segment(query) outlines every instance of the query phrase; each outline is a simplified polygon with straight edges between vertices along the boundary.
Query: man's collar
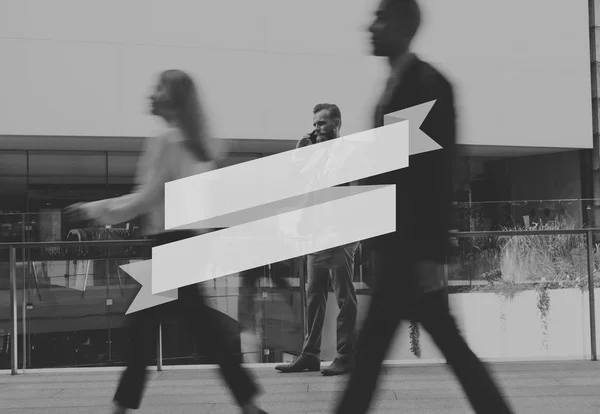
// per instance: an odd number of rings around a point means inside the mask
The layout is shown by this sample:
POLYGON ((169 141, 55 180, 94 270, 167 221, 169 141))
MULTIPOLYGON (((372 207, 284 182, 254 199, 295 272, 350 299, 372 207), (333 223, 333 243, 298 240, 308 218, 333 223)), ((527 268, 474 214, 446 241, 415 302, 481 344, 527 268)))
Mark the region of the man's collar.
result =
POLYGON ((409 52, 403 55, 396 60, 392 65, 391 72, 392 76, 400 76, 402 72, 404 72, 405 69, 416 57, 415 53, 409 52))

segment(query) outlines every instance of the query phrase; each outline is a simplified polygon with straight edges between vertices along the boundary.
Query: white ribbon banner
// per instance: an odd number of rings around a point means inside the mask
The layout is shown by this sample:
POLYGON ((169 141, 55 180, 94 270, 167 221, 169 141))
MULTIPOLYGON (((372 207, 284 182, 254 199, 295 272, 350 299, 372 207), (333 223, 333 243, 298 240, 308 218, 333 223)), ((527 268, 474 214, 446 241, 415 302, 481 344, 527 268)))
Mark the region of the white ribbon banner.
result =
POLYGON ((390 233, 395 231, 395 185, 333 187, 338 185, 408 167, 410 156, 442 148, 419 129, 435 101, 384 116, 385 126, 170 182, 165 187, 166 230, 186 229, 225 228, 220 230, 152 248, 152 259, 124 265, 120 267, 143 285, 128 310, 127 314, 175 300, 178 288, 338 246, 390 233))

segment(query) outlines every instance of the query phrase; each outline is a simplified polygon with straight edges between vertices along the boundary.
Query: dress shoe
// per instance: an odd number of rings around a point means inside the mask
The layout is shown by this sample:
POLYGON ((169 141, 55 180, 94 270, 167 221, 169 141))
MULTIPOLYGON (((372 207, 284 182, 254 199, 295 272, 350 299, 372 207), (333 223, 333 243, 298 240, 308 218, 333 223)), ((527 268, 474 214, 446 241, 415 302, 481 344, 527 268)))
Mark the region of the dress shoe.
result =
POLYGON ((292 362, 288 364, 280 365, 276 366, 275 369, 284 373, 293 373, 306 371, 311 372, 320 371, 320 360, 315 356, 302 354, 294 358, 292 362))
POLYGON ((354 363, 353 358, 349 357, 341 358, 339 357, 334 359, 334 360, 330 366, 321 370, 321 374, 325 376, 329 376, 342 375, 348 373, 352 371, 354 367, 354 363))

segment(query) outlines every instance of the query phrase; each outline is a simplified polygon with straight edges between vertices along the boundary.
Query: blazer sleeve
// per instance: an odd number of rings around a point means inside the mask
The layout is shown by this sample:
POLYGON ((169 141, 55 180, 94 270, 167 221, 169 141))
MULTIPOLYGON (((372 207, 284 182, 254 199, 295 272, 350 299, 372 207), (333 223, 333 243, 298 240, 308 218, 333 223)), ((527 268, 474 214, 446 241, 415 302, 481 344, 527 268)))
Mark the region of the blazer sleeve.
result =
POLYGON ((111 225, 121 223, 147 213, 163 200, 165 183, 169 181, 171 174, 170 166, 174 160, 174 146, 164 137, 153 142, 154 148, 150 146, 144 155, 149 166, 145 170, 146 176, 140 176, 145 172, 139 170, 135 181, 139 183, 132 193, 119 197, 101 200, 84 204, 82 208, 86 211, 88 216, 103 225, 111 225))

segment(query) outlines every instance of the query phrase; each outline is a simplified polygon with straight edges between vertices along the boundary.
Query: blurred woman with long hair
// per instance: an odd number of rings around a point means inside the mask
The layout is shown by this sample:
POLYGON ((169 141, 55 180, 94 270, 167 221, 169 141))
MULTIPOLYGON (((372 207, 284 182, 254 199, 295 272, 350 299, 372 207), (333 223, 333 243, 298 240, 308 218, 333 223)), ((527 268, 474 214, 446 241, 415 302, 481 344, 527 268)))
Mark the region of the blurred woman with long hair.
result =
MULTIPOLYGON (((211 170, 216 167, 218 153, 215 140, 209 138, 203 113, 194 83, 190 76, 179 70, 167 70, 161 74, 151 99, 151 112, 165 121, 165 130, 156 137, 147 140, 146 149, 139 162, 136 174, 136 186, 133 192, 124 196, 70 206, 66 212, 81 220, 93 220, 101 225, 118 224, 139 216, 143 219, 142 230, 144 236, 154 239, 156 246, 195 236, 199 232, 190 230, 165 231, 165 183, 211 170)), ((130 320, 131 350, 127 366, 121 377, 114 399, 116 414, 139 408, 147 379, 147 366, 152 359, 156 349, 157 329, 161 317, 175 309, 178 317, 184 319, 190 329, 211 354, 215 354, 225 381, 231 390, 243 414, 266 413, 254 405, 253 400, 259 391, 248 371, 241 366, 241 359, 227 340, 227 332, 207 306, 198 286, 193 285, 178 289, 178 300, 133 313, 130 320)))

